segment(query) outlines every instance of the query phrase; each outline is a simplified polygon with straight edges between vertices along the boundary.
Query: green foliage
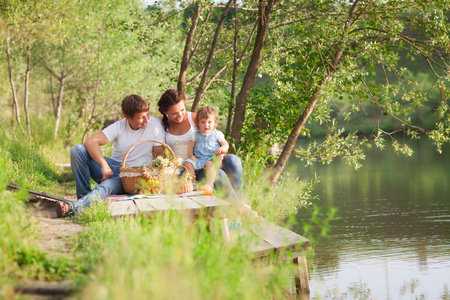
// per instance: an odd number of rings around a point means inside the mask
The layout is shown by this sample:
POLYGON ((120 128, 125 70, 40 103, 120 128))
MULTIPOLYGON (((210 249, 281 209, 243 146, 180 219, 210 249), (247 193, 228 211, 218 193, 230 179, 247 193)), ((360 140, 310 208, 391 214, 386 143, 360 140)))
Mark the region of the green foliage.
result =
POLYGON ((27 243, 27 240, 31 239, 31 234, 28 232, 31 225, 26 219, 24 203, 18 199, 26 196, 25 193, 13 194, 7 191, 6 190, 6 179, 5 166, 0 164, 0 195, 2 200, 0 202, 0 215, 2 222, 0 222, 0 227, 2 234, 2 242, 0 245, 0 269, 4 275, 8 271, 9 267, 14 265, 14 259, 17 251, 27 243))
POLYGON ((2 241, 0 244, 0 271, 2 275, 0 278, 0 298, 6 298, 13 284, 26 279, 53 280, 60 280, 68 278, 76 268, 71 261, 62 256, 55 258, 50 258, 44 253, 36 248, 36 230, 27 213, 23 199, 27 197, 26 191, 10 192, 6 190, 6 185, 8 177, 7 167, 4 163, 3 158, 0 158, 0 220, 0 231, 2 234, 2 241))
MULTIPOLYGON (((371 145, 365 137, 360 138, 353 132, 343 137, 344 129, 336 129, 335 123, 333 123, 333 127, 329 129, 329 133, 326 135, 324 140, 320 144, 315 140, 309 143, 305 149, 300 147, 295 151, 295 155, 307 161, 308 164, 315 162, 327 163, 328 164, 332 162, 335 158, 339 157, 347 164, 352 166, 356 169, 362 166, 361 162, 366 158, 363 151, 363 147, 371 147, 371 145)), ((379 147, 384 147, 381 139, 375 144, 379 147)))
POLYGON ((18 272, 21 276, 34 278, 38 280, 46 280, 50 281, 57 280, 63 280, 69 278, 75 274, 73 273, 82 271, 82 265, 75 266, 72 260, 64 256, 60 256, 52 258, 48 257, 47 253, 41 251, 34 248, 24 248, 17 252, 16 255, 15 261, 20 269, 18 272))
MULTIPOLYGON (((151 108, 155 108, 157 98, 175 76, 173 59, 180 54, 181 48, 176 46, 177 20, 169 20, 173 23, 167 31, 167 25, 158 23, 156 19, 157 12, 143 10, 142 3, 138 1, 103 1, 91 0, 87 1, 71 0, 62 3, 45 1, 37 3, 7 0, 0 12, 7 17, 0 25, 0 40, 10 38, 13 79, 21 102, 26 64, 26 47, 31 44, 31 70, 29 86, 29 114, 32 121, 39 116, 46 115, 51 112, 48 119, 53 120, 57 111, 55 104, 58 97, 62 96, 62 120, 57 133, 65 138, 65 142, 80 143, 82 135, 100 129, 105 119, 116 120, 120 117, 120 102, 127 94, 136 93, 147 98, 151 104, 151 108)), ((7 72, 6 56, 0 56, 3 68, 0 77, 3 78, 0 88, 5 91, 0 99, 0 103, 7 104, 11 92, 7 72)), ((10 115, 11 110, 2 110, 1 115, 10 115)), ((19 112, 23 121, 23 108, 19 107, 19 112)), ((54 130, 57 123, 50 121, 54 130)), ((40 133, 32 131, 33 136, 40 133)))
POLYGON ((325 213, 321 207, 316 204, 313 204, 312 207, 306 208, 310 216, 310 219, 302 222, 301 227, 303 231, 303 236, 307 237, 313 245, 317 243, 320 239, 329 237, 330 226, 330 222, 335 219, 339 217, 337 211, 334 207, 329 208, 325 213))
POLYGON ((51 163, 50 159, 40 151, 38 146, 33 143, 23 143, 27 139, 23 136, 14 137, 10 139, 3 134, 0 136, 0 162, 5 167, 4 171, 9 182, 7 183, 18 185, 25 188, 40 187, 47 187, 46 191, 57 181, 58 176, 55 165, 51 163))
MULTIPOLYGON (((56 161, 64 162, 68 161, 68 153, 65 149, 61 147, 60 142, 52 140, 48 144, 44 138, 41 142, 46 146, 42 146, 36 141, 30 141, 26 135, 16 131, 0 131, 0 163, 4 168, 5 175, 8 180, 8 184, 16 185, 23 188, 45 192, 55 195, 62 195, 61 185, 65 185, 66 193, 74 193, 75 185, 71 170, 64 170, 55 164, 56 161)), ((45 136, 45 126, 40 132, 45 136)))
POLYGON ((100 199, 95 199, 91 201, 91 205, 83 211, 84 212, 73 217, 74 221, 85 225, 94 222, 102 222, 106 220, 110 219, 110 213, 108 207, 108 202, 104 201, 100 199))
POLYGON ((264 159, 249 155, 244 158, 244 165, 245 191, 244 195, 245 201, 251 204, 252 208, 270 222, 281 223, 291 216, 295 215, 299 209, 310 206, 313 201, 317 198, 311 195, 318 181, 317 179, 309 182, 301 181, 293 176, 294 172, 285 172, 275 186, 271 188, 268 179, 270 175, 270 170, 268 170, 264 159))
MULTIPOLYGON (((101 264, 97 265, 86 286, 80 296, 84 299, 119 299, 130 296, 137 299, 150 297, 156 299, 173 298, 206 299, 255 299, 281 297, 281 286, 289 286, 291 269, 277 267, 274 261, 267 266, 256 268, 244 254, 244 248, 224 247, 218 227, 210 232, 206 221, 200 220, 193 225, 177 213, 169 213, 156 216, 150 220, 146 218, 130 218, 90 223, 86 231, 79 238, 79 248, 90 247, 92 253, 102 254, 101 264)), ((91 260, 94 264, 100 262, 91 260)))
POLYGON ((360 132, 373 132, 371 138, 379 140, 382 136, 388 136, 394 145, 394 151, 409 155, 408 147, 394 133, 401 132, 405 135, 416 138, 425 133, 434 140, 439 152, 442 144, 449 141, 447 115, 447 104, 449 83, 446 51, 449 40, 448 29, 448 2, 434 1, 425 6, 419 1, 373 1, 369 3, 356 1, 356 14, 348 19, 351 6, 347 1, 323 1, 296 7, 295 18, 303 22, 296 22, 293 15, 277 14, 272 22, 274 30, 270 31, 267 57, 262 63, 258 71, 269 76, 270 80, 253 88, 249 96, 246 119, 242 129, 243 137, 241 150, 245 152, 264 152, 277 143, 284 144, 293 133, 294 126, 305 115, 305 122, 300 131, 295 133, 303 137, 320 134, 327 134, 325 142, 319 146, 314 143, 298 151, 308 162, 319 161, 327 163, 339 156, 356 167, 360 166, 359 161, 364 159, 363 148, 370 145, 369 140, 357 141, 355 133, 360 132), (440 102, 444 103, 438 110, 442 122, 432 115, 440 102), (345 138, 338 137, 343 133, 343 125, 348 130, 345 138), (314 106, 310 116, 306 110, 313 102, 314 106), (335 57, 339 58, 336 67, 332 67, 335 57), (425 63, 428 67, 426 72, 422 71, 425 63), (337 127, 336 119, 341 127, 337 127))

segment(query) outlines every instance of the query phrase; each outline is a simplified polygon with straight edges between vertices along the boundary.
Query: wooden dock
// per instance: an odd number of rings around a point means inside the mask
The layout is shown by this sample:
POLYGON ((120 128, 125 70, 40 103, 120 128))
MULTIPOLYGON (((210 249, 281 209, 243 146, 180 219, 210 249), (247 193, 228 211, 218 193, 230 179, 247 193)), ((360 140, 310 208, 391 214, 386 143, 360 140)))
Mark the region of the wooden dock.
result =
POLYGON ((263 261, 275 254, 279 260, 291 259, 296 266, 296 274, 295 274, 297 293, 301 299, 309 299, 310 288, 309 290, 308 269, 306 255, 310 249, 311 245, 309 240, 287 229, 265 221, 249 224, 244 223, 241 227, 231 230, 228 229, 227 219, 225 214, 227 209, 232 209, 232 205, 228 202, 220 199, 214 196, 209 196, 199 195, 195 193, 178 196, 158 195, 146 196, 142 195, 128 196, 111 196, 104 200, 110 201, 109 207, 112 216, 116 217, 143 214, 150 215, 169 210, 176 210, 193 215, 198 215, 200 210, 205 210, 212 215, 220 212, 219 220, 226 245, 227 244, 239 243, 244 249, 249 257, 256 261, 263 261))
POLYGON ((197 215, 202 210, 206 210, 207 212, 212 214, 218 210, 223 210, 230 209, 231 203, 220 199, 214 196, 205 196, 198 192, 193 192, 181 196, 177 195, 163 195, 165 194, 151 195, 111 196, 105 198, 105 201, 109 201, 109 209, 111 213, 111 216, 116 217, 125 215, 148 214, 152 214, 169 210, 176 210, 182 212, 192 213, 193 215, 197 215))

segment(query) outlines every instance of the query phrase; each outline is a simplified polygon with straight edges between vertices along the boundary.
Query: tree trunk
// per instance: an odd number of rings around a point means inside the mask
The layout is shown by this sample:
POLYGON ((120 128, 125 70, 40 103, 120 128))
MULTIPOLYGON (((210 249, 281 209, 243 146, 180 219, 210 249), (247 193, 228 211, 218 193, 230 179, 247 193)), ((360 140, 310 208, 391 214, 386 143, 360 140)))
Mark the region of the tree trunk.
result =
POLYGON ((7 56, 8 68, 9 75, 11 88, 13 99, 13 119, 15 118, 18 124, 20 124, 20 113, 18 101, 13 78, 11 60, 9 37, 6 40, 6 52, 7 56))
POLYGON ((25 75, 24 99, 24 110, 26 118, 28 137, 31 138, 31 130, 29 113, 28 109, 29 89, 29 77, 31 70, 31 41, 29 40, 27 47, 27 67, 25 75))
POLYGON ((84 60, 84 77, 85 75, 84 82, 84 97, 79 115, 80 118, 84 118, 85 130, 84 130, 81 143, 83 144, 87 138, 87 135, 89 131, 90 126, 89 123, 90 123, 87 115, 88 103, 88 76, 87 55, 85 55, 84 60))
POLYGON ((51 73, 50 74, 50 89, 52 105, 52 109, 55 117, 56 117, 56 103, 54 95, 53 82, 53 77, 51 73))
POLYGON ((192 54, 190 54, 190 46, 197 27, 198 21, 200 16, 202 12, 202 8, 199 2, 196 2, 194 10, 194 14, 192 18, 192 23, 188 35, 186 39, 185 46, 181 63, 180 72, 177 87, 178 90, 184 93, 186 88, 186 79, 187 71, 192 54))
POLYGON ((201 81, 197 89, 196 95, 193 103, 191 109, 192 112, 195 112, 198 105, 203 94, 205 90, 204 88, 205 86, 208 75, 212 62, 217 45, 218 40, 221 29, 224 21, 232 5, 237 0, 229 0, 227 4, 222 13, 216 28, 213 40, 209 54, 206 61, 204 70, 201 81))
POLYGON ((239 22, 237 12, 237 8, 235 8, 235 28, 234 43, 233 48, 234 46, 233 70, 230 96, 228 108, 227 122, 226 131, 226 136, 229 136, 231 133, 231 125, 235 104, 235 98, 237 77, 237 73, 241 62, 247 51, 254 34, 256 27, 256 23, 248 37, 247 42, 239 58, 237 56, 238 41, 239 27, 239 22))
POLYGON ((306 122, 309 118, 322 92, 336 70, 343 54, 343 48, 346 42, 346 39, 348 32, 356 20, 353 20, 353 17, 359 4, 360 0, 356 0, 353 4, 350 10, 345 26, 343 38, 336 50, 333 59, 330 63, 330 67, 328 68, 324 79, 315 86, 317 86, 305 109, 297 121, 287 140, 283 149, 272 171, 273 171, 269 179, 271 186, 273 187, 277 181, 295 147, 297 139, 306 122))
POLYGON ((231 132, 231 144, 234 144, 234 147, 230 147, 230 151, 233 152, 238 149, 242 135, 241 133, 242 125, 245 119, 245 113, 248 100, 248 91, 252 88, 257 71, 262 60, 262 53, 266 36, 267 36, 270 20, 270 16, 277 1, 278 0, 268 0, 266 5, 263 0, 260 0, 258 8, 258 28, 253 51, 243 82, 241 89, 236 98, 236 103, 231 132))
POLYGON ((60 81, 60 85, 59 94, 57 99, 56 108, 55 127, 54 136, 54 140, 55 138, 56 140, 59 127, 61 115, 64 89, 65 78, 64 71, 62 71, 61 74, 60 81))
POLYGON ((237 45, 239 29, 239 21, 237 12, 237 8, 235 8, 235 29, 233 49, 234 50, 233 65, 232 81, 231 86, 231 90, 228 108, 227 122, 226 131, 226 136, 230 135, 231 129, 231 122, 234 109, 235 98, 236 84, 238 66, 237 55, 237 45))

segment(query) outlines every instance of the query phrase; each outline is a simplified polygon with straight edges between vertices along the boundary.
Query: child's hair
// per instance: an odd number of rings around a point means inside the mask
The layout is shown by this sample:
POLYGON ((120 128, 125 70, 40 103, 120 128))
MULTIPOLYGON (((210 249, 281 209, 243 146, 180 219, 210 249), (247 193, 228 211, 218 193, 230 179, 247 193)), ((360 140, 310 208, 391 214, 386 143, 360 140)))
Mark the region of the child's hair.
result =
POLYGON ((184 93, 181 92, 174 89, 169 89, 165 91, 165 92, 161 97, 157 104, 159 108, 159 111, 163 116, 162 122, 165 130, 168 132, 169 127, 168 118, 166 115, 166 113, 170 107, 174 105, 179 103, 181 101, 185 101, 185 97, 184 93))
POLYGON ((211 116, 212 116, 217 127, 218 123, 219 117, 217 112, 211 107, 205 106, 206 107, 202 107, 197 111, 195 121, 197 128, 199 128, 199 121, 202 119, 206 119, 211 116))
POLYGON ((149 111, 149 105, 148 103, 143 97, 136 94, 131 94, 123 99, 121 105, 123 114, 131 118, 133 118, 135 113, 140 112, 145 112, 149 111))

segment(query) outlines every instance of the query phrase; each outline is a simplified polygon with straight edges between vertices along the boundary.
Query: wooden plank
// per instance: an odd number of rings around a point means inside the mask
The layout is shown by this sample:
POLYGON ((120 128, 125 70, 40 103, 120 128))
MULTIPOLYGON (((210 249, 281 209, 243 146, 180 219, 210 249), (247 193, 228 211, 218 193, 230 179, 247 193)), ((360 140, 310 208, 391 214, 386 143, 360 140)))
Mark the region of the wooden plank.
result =
POLYGON ((63 164, 57 163, 55 165, 63 168, 64 169, 71 169, 71 165, 72 164, 68 163, 63 164))
POLYGON ((38 192, 36 191, 23 189, 23 188, 8 184, 7 186, 7 190, 14 191, 20 190, 24 190, 27 191, 30 198, 30 200, 38 200, 43 199, 63 202, 71 204, 74 202, 60 197, 55 196, 42 192, 38 192))
POLYGON ((129 200, 127 201, 123 201, 111 202, 109 205, 109 209, 111 213, 111 216, 132 215, 137 213, 137 208, 133 200, 129 200))
POLYGON ((190 196, 192 197, 187 197, 193 200, 199 204, 205 207, 209 207, 226 206, 232 205, 231 203, 218 198, 214 196, 190 196))
POLYGON ((307 260, 305 256, 306 255, 301 255, 298 257, 294 258, 293 262, 296 266, 296 271, 295 280, 297 292, 298 295, 302 296, 302 298, 309 299, 309 297, 304 297, 309 295, 310 291, 308 276, 308 271, 307 260))
POLYGON ((151 198, 153 199, 146 198, 143 198, 139 199, 135 199, 133 200, 137 207, 139 212, 143 212, 156 211, 157 209, 152 205, 152 201, 156 202, 161 201, 162 198, 151 198))
POLYGON ((249 225, 249 230, 277 249, 277 252, 282 249, 297 251, 301 248, 304 250, 310 249, 310 243, 308 239, 280 226, 277 226, 268 222, 259 222, 261 223, 253 224, 249 225))
POLYGON ((136 203, 140 211, 164 211, 173 209, 176 210, 181 210, 194 211, 198 210, 203 207, 191 199, 182 197, 174 197, 156 197, 137 199, 134 200, 136 203))
POLYGON ((35 296, 30 299, 64 299, 72 293, 75 292, 75 288, 74 288, 72 283, 68 284, 64 283, 51 283, 39 282, 29 286, 23 285, 14 285, 14 292, 20 295, 23 294, 33 295, 35 296))
POLYGON ((230 232, 228 226, 228 218, 224 217, 219 219, 219 223, 224 241, 227 246, 230 242, 230 232))
POLYGON ((167 201, 172 204, 176 209, 183 210, 198 210, 202 208, 203 208, 203 206, 189 197, 186 197, 175 196, 167 198, 167 201))
POLYGON ((166 210, 170 209, 170 206, 164 198, 163 195, 162 197, 142 198, 138 199, 134 199, 134 200, 140 212, 166 210))
POLYGON ((110 195, 106 197, 105 196, 104 201, 109 201, 113 202, 118 201, 126 201, 133 200, 127 195, 110 195))
POLYGON ((274 251, 274 247, 270 244, 265 241, 249 231, 244 228, 246 227, 241 227, 236 229, 229 231, 230 235, 230 239, 232 243, 238 243, 245 249, 247 254, 251 254, 252 258, 259 258, 268 256, 274 251))

